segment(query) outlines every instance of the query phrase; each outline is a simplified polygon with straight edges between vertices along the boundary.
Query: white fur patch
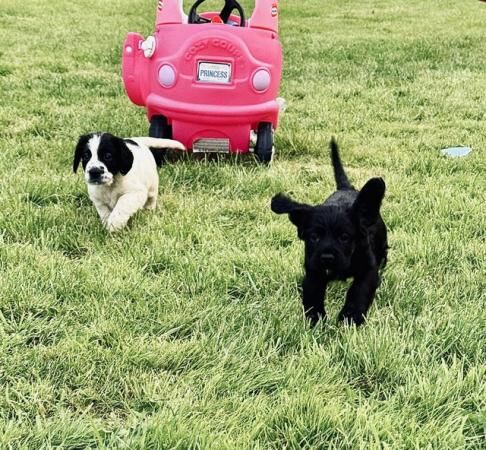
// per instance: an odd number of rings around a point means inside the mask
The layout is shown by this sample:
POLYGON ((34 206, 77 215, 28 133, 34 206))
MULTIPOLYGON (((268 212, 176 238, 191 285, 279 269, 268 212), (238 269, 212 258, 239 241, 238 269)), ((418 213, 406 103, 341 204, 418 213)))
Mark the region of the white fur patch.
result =
POLYGON ((94 168, 101 169, 104 171, 100 179, 100 184, 107 185, 112 184, 113 180, 113 175, 108 169, 104 163, 100 161, 98 155, 98 151, 101 139, 101 134, 96 134, 88 141, 87 146, 91 153, 91 157, 86 166, 84 175, 86 183, 90 184, 89 170, 94 168))

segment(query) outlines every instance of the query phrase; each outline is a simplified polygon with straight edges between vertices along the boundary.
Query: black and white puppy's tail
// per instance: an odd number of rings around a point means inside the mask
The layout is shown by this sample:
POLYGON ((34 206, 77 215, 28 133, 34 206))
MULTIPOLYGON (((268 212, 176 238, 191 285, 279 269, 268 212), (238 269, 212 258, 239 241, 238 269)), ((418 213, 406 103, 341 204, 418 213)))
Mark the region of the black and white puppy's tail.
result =
POLYGON ((161 167, 164 161, 166 150, 170 149, 177 150, 184 150, 186 149, 184 145, 178 141, 170 139, 147 137, 136 137, 131 139, 136 142, 144 145, 148 147, 153 155, 155 160, 158 167, 161 167))
POLYGON ((332 137, 330 142, 331 158, 332 164, 333 166, 335 179, 338 190, 353 190, 354 188, 350 182, 346 174, 341 161, 339 153, 339 148, 337 143, 334 137, 332 137))

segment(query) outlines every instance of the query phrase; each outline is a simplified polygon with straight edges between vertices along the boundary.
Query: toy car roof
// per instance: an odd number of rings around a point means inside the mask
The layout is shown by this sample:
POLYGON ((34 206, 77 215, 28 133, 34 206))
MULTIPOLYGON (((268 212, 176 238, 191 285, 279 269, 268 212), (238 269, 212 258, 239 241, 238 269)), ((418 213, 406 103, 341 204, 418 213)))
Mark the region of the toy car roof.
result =
MULTIPOLYGON (((278 0, 255 0, 255 6, 252 14, 248 22, 248 27, 263 29, 275 32, 278 32, 278 0)), ((157 26, 167 24, 187 23, 187 17, 183 9, 183 0, 158 0, 156 23, 157 26)))

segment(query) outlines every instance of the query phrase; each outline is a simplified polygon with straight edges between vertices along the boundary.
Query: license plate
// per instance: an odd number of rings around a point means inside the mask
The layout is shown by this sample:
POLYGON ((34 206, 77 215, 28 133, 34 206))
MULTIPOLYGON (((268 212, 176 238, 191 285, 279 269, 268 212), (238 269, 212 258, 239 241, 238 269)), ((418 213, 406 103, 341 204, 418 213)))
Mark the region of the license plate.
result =
POLYGON ((196 153, 229 153, 230 149, 230 144, 229 139, 221 138, 208 138, 204 139, 200 139, 194 142, 192 150, 196 153))
POLYGON ((232 69, 231 64, 227 63, 198 62, 197 81, 200 82, 207 83, 228 84, 231 82, 231 75, 232 69))

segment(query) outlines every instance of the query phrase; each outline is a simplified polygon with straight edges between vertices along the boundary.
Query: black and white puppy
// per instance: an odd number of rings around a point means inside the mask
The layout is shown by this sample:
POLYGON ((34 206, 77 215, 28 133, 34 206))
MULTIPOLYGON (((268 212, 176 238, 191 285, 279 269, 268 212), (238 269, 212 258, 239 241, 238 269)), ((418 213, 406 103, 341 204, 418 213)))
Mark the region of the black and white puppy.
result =
POLYGON ((305 243, 305 275, 302 285, 302 296, 304 311, 311 324, 315 325, 319 319, 325 317, 324 300, 326 288, 329 281, 342 280, 353 277, 353 281, 347 293, 345 304, 339 315, 339 320, 359 325, 363 323, 380 281, 379 269, 385 266, 387 258, 387 230, 380 214, 380 206, 385 193, 385 184, 382 178, 371 178, 360 191, 355 190, 347 178, 340 159, 337 143, 332 139, 330 144, 332 162, 337 189, 323 204, 315 206, 299 203, 282 194, 274 196, 271 203, 271 210, 278 214, 288 214, 290 221, 297 227, 298 237, 305 243))
POLYGON ((109 232, 118 231, 125 226, 132 215, 140 208, 155 209, 157 200, 159 181, 157 166, 161 164, 163 149, 173 148, 183 150, 185 146, 174 140, 143 137, 124 139, 111 134, 98 132, 84 135, 80 137, 75 150, 72 170, 76 172, 81 161, 89 196, 96 208, 103 224, 109 232))

